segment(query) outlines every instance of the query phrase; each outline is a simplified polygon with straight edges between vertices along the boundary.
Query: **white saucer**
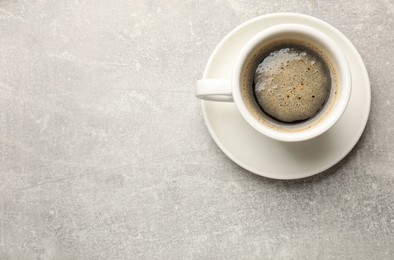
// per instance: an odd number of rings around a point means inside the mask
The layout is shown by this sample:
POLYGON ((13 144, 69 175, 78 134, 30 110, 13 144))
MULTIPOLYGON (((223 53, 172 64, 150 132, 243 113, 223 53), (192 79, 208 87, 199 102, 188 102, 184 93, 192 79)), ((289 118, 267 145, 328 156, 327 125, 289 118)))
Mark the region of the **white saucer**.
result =
POLYGON ((365 128, 369 114, 371 96, 369 78, 364 64, 358 52, 352 44, 345 36, 332 26, 313 17, 298 14, 286 13, 278 13, 258 17, 243 24, 232 31, 221 41, 212 54, 204 71, 204 78, 230 78, 233 64, 243 45, 258 32, 268 27, 283 23, 297 23, 311 26, 324 32, 335 40, 345 53, 351 67, 352 79, 352 89, 351 98, 347 109, 339 121, 326 133, 314 139, 303 142, 290 143, 275 141, 260 134, 247 124, 241 116, 233 103, 202 101, 204 118, 210 133, 217 144, 224 153, 237 164, 251 172, 263 176, 276 179, 295 179, 307 177, 322 172, 335 164, 345 157, 356 144, 365 128))

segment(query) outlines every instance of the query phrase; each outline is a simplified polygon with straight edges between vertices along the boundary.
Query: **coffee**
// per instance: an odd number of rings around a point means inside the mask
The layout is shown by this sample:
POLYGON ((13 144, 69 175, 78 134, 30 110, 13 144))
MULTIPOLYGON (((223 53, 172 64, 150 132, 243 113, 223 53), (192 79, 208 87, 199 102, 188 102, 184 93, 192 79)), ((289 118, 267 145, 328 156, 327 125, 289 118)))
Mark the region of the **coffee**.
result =
POLYGON ((249 108, 253 114, 259 121, 276 128, 292 130, 301 130, 310 127, 326 114, 334 102, 338 84, 335 69, 324 52, 317 47, 307 42, 289 39, 291 40, 278 40, 264 45, 257 49, 250 58, 244 67, 243 89, 243 96, 249 108))
POLYGON ((331 79, 329 70, 327 66, 317 53, 302 46, 290 45, 288 46, 278 46, 271 50, 267 50, 267 54, 262 61, 257 67, 254 77, 254 88, 256 99, 258 103, 264 112, 273 118, 281 122, 292 123, 300 122, 311 118, 319 112, 329 97, 331 85, 331 79))

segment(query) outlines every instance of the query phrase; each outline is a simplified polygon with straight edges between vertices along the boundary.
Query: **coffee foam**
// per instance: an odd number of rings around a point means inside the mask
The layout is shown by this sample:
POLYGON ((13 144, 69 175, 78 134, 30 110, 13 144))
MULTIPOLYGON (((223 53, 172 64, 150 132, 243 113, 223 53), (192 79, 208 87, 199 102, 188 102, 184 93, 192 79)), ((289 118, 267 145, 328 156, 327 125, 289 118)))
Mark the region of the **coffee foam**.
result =
POLYGON ((329 70, 319 57, 320 56, 300 46, 292 45, 290 46, 280 46, 269 53, 257 67, 254 78, 255 96, 258 103, 265 113, 282 122, 291 123, 308 119, 317 114, 329 97, 331 85, 331 80, 329 70))
MULTIPOLYGON (((336 102, 339 85, 338 76, 334 67, 327 55, 323 50, 308 42, 296 39, 275 40, 260 46, 253 52, 249 56, 243 67, 241 80, 242 92, 242 97, 247 108, 256 119, 265 125, 277 130, 294 132, 295 131, 302 131, 310 128, 319 123, 332 109, 336 102), (300 96, 302 85, 294 86, 294 72, 292 77, 288 75, 281 75, 275 79, 278 84, 286 84, 292 87, 288 87, 289 93, 283 92, 278 99, 272 99, 268 100, 268 105, 274 110, 278 110, 278 102, 288 103, 293 105, 287 105, 279 113, 287 119, 282 121, 294 121, 306 119, 315 114, 312 118, 303 122, 292 123, 292 124, 280 122, 271 118, 276 113, 271 111, 271 116, 264 113, 256 100, 253 83, 256 70, 261 70, 258 65, 273 49, 277 49, 281 46, 298 46, 301 48, 309 49, 320 57, 326 67, 330 76, 329 85, 329 94, 321 94, 313 93, 305 88, 301 91, 304 95, 300 96), (317 107, 321 108, 323 101, 327 100, 320 112, 316 114, 317 107), (298 118, 294 119, 294 109, 296 109, 298 118), (309 103, 301 99, 309 97, 309 103)), ((259 93, 265 87, 261 85, 256 86, 259 93)), ((300 70, 300 64, 293 64, 296 69, 300 70)), ((324 79, 320 79, 323 86, 324 84, 324 79)), ((274 88, 275 84, 270 86, 274 88)), ((279 66, 278 63, 274 66, 279 66)))

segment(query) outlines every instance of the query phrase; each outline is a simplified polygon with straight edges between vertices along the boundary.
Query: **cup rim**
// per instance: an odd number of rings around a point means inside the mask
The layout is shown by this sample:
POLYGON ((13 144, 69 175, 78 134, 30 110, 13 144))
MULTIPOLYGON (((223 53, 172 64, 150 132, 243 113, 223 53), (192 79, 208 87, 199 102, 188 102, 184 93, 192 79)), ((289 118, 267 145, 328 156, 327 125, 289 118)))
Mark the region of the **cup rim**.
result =
POLYGON ((339 119, 345 111, 350 98, 351 90, 351 74, 348 62, 345 55, 338 45, 328 36, 319 30, 309 26, 297 24, 280 24, 268 28, 255 35, 252 39, 248 41, 241 51, 234 67, 232 83, 233 94, 233 98, 238 110, 244 118, 254 129, 267 136, 278 141, 293 142, 309 140, 322 134, 332 127, 339 119), (340 87, 339 90, 340 92, 331 111, 326 115, 324 119, 311 128, 299 131, 289 132, 276 130, 259 122, 251 113, 246 106, 242 98, 240 82, 242 69, 247 58, 252 51, 265 40, 274 36, 284 34, 295 34, 315 40, 321 44, 320 47, 329 53, 337 69, 339 83, 340 87))

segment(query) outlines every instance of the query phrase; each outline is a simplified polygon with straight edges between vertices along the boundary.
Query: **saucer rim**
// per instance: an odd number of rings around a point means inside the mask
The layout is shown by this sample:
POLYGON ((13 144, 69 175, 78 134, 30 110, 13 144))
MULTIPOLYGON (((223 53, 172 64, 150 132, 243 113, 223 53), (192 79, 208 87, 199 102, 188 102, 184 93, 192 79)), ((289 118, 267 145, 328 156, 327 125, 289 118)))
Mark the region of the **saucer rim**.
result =
MULTIPOLYGON (((204 70, 203 78, 207 78, 207 74, 208 74, 215 57, 219 51, 227 42, 232 35, 250 26, 260 20, 269 19, 286 16, 288 18, 305 19, 306 23, 316 23, 328 28, 338 37, 351 49, 351 54, 345 53, 345 56, 352 55, 357 64, 359 64, 360 73, 363 76, 365 84, 367 88, 365 92, 367 103, 363 110, 362 123, 354 136, 356 137, 352 143, 344 150, 343 154, 317 170, 313 169, 302 174, 295 176, 288 175, 286 176, 283 175, 279 176, 275 173, 259 170, 237 159, 224 145, 219 139, 211 124, 209 122, 207 112, 205 106, 205 101, 201 101, 204 119, 206 125, 210 134, 218 146, 226 156, 230 158, 233 162, 252 173, 261 176, 273 179, 284 180, 292 180, 306 178, 321 173, 335 165, 343 159, 355 146, 357 144, 363 133, 367 124, 370 112, 371 102, 371 89, 369 76, 361 56, 358 51, 348 38, 332 25, 315 17, 303 14, 286 12, 279 13, 275 13, 258 16, 241 24, 229 32, 219 43, 211 54, 204 70)), ((282 24, 281 22, 276 25, 282 24)))

